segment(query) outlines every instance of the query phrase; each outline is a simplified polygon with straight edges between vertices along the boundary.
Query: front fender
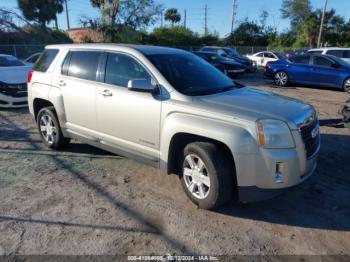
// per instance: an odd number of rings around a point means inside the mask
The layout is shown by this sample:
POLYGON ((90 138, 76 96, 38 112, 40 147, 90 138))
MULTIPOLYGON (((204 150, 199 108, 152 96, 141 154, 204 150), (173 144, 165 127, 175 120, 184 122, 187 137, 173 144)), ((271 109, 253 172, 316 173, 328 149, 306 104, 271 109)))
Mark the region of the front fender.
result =
POLYGON ((246 122, 239 122, 239 120, 230 122, 215 119, 202 116, 176 112, 167 116, 163 122, 161 137, 160 152, 160 166, 162 170, 167 170, 167 165, 171 141, 174 136, 179 133, 185 133, 199 136, 219 141, 227 146, 230 150, 234 158, 238 154, 253 154, 258 152, 258 149, 256 141, 254 137, 255 127, 253 123, 249 124, 246 122))

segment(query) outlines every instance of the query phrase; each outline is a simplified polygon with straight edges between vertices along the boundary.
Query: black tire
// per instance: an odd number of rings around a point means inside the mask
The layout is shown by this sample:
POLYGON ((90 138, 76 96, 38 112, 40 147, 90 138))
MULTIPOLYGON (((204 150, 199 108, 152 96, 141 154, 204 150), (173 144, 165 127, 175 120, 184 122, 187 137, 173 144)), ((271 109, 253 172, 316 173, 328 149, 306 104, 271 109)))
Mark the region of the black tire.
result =
POLYGON ((63 149, 70 141, 70 139, 63 136, 59 122, 55 111, 54 107, 50 106, 52 107, 47 107, 43 108, 38 112, 37 119, 37 126, 42 140, 46 146, 52 149, 57 150, 63 149), (44 129, 44 118, 47 122, 51 122, 50 123, 51 128, 46 125, 46 130, 42 130, 42 126, 44 129), (52 139, 48 139, 49 136, 48 133, 53 134, 51 135, 52 139), (49 133, 48 128, 50 128, 50 132, 49 133))
POLYGON ((342 90, 344 90, 346 92, 350 93, 350 77, 346 79, 345 80, 343 83, 342 90))
MULTIPOLYGON (((206 209, 214 209, 227 203, 233 199, 235 189, 234 168, 230 162, 228 157, 216 144, 205 142, 194 142, 187 145, 184 150, 180 165, 180 177, 183 188, 186 194, 190 199, 190 200, 201 208, 206 209), (190 191, 189 187, 186 183, 188 183, 190 176, 184 174, 185 167, 193 173, 193 169, 188 168, 186 157, 189 157, 198 156, 203 162, 207 171, 203 172, 209 178, 210 186, 204 198, 200 198, 190 191)), ((193 177, 192 184, 195 184, 193 177)), ((199 195, 199 186, 197 186, 198 190, 199 195)), ((197 163, 198 165, 199 159, 197 163)))
POLYGON ((274 75, 273 77, 274 85, 280 87, 286 87, 288 85, 289 79, 288 74, 284 71, 277 71, 274 75))

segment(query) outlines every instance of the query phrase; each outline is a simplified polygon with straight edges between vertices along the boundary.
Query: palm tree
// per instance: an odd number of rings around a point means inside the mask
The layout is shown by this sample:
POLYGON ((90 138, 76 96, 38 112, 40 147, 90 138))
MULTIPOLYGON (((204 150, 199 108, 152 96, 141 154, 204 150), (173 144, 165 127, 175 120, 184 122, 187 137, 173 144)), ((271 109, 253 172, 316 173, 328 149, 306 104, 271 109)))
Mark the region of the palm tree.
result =
POLYGON ((175 25, 173 24, 180 22, 181 18, 181 15, 179 14, 177 9, 175 8, 169 8, 171 9, 167 9, 165 13, 165 20, 171 21, 172 25, 173 26, 175 25))

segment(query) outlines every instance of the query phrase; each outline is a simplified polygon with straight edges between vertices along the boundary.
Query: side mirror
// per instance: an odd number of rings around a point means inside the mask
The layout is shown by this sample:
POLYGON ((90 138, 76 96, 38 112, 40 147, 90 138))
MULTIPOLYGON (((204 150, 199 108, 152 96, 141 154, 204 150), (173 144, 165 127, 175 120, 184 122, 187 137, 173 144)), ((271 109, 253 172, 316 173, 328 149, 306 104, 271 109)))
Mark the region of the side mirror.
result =
POLYGON ((153 93, 155 89, 155 86, 153 85, 151 80, 143 79, 134 79, 128 81, 128 85, 127 86, 129 90, 139 92, 153 93))
POLYGON ((341 67, 341 65, 335 62, 333 64, 332 62, 332 67, 337 69, 341 67))

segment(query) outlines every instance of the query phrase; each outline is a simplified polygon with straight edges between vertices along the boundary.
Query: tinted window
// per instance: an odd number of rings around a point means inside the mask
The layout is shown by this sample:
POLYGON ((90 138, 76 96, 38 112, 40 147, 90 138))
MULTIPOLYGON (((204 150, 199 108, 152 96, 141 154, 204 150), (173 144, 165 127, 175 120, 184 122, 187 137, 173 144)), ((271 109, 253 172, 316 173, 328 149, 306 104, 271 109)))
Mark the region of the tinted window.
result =
POLYGON ((187 95, 203 95, 216 93, 231 89, 235 87, 233 81, 220 72, 214 67, 198 57, 189 53, 181 53, 177 54, 170 54, 148 55, 149 59, 175 89, 180 92, 187 95))
POLYGON ((322 54, 323 51, 321 50, 314 50, 312 51, 308 51, 308 53, 318 54, 322 54))
POLYGON ((50 66, 52 62, 58 53, 58 50, 56 49, 46 49, 36 62, 37 63, 33 66, 33 70, 35 71, 46 72, 47 70, 50 66))
POLYGON ((259 53, 255 56, 259 57, 263 57, 264 53, 259 53))
POLYGON ((329 50, 328 52, 327 50, 327 55, 332 55, 340 58, 343 57, 343 51, 341 50, 329 50))
POLYGON ((127 87, 128 81, 136 79, 146 79, 151 80, 151 77, 141 64, 131 57, 126 55, 110 53, 108 56, 105 75, 105 82, 109 84, 118 85, 118 86, 127 87))
POLYGON ((274 55, 271 53, 264 53, 264 57, 268 58, 272 58, 275 59, 276 58, 275 55, 274 55))
POLYGON ((343 58, 350 58, 350 50, 345 50, 343 54, 343 58))
POLYGON ((216 50, 212 48, 201 48, 201 51, 212 52, 216 50))
POLYGON ((16 58, 12 56, 8 55, 9 56, 0 56, 0 67, 6 67, 19 66, 23 66, 24 64, 16 58))
POLYGON ((95 81, 96 79, 96 75, 98 66, 98 62, 102 53, 103 52, 85 51, 72 51, 71 53, 71 57, 68 72, 68 76, 71 76, 87 80, 95 81))
POLYGON ((308 55, 304 55, 300 56, 296 56, 289 59, 294 63, 299 64, 309 64, 310 60, 310 56, 308 55))
POLYGON ((326 58, 318 56, 317 56, 315 57, 314 58, 314 65, 321 66, 331 67, 333 63, 332 61, 326 58))

